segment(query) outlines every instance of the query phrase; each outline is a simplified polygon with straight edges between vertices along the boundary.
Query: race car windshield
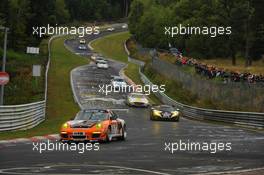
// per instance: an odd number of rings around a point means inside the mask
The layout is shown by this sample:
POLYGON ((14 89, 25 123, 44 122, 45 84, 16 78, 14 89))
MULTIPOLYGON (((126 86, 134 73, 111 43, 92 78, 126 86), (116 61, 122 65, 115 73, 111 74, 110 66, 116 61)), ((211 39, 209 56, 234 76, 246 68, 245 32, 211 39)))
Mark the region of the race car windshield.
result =
POLYGON ((124 80, 122 79, 115 79, 115 81, 120 82, 124 82, 124 80))
POLYGON ((142 94, 131 94, 130 96, 133 98, 144 98, 146 97, 142 94))
POLYGON ((159 106, 158 108, 159 110, 170 111, 174 111, 174 108, 170 106, 159 106))
POLYGON ((86 112, 81 112, 76 116, 76 120, 100 120, 100 121, 102 120, 106 120, 108 117, 110 115, 106 112, 100 112, 88 111, 84 111, 86 112))

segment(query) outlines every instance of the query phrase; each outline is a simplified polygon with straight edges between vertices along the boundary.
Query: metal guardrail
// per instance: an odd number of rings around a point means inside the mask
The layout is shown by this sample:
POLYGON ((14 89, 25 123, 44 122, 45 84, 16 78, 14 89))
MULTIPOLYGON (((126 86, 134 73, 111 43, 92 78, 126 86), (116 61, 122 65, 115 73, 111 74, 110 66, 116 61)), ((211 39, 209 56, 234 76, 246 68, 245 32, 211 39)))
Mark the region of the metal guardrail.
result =
POLYGON ((140 66, 144 66, 145 64, 145 62, 131 58, 132 57, 128 56, 128 61, 132 63, 136 64, 140 66))
MULTIPOLYGON (((154 93, 154 95, 161 100, 160 101, 166 104, 173 105, 178 108, 180 109, 183 114, 184 117, 199 120, 203 120, 219 122, 223 122, 240 126, 247 127, 262 129, 264 128, 264 113, 248 112, 231 111, 219 110, 207 109, 195 107, 183 104, 176 101, 171 98, 164 93, 160 92, 158 92, 154 93)), ((125 41, 124 46, 124 47, 128 55, 128 61, 140 65, 139 72, 141 79, 142 80, 144 84, 152 86, 153 84, 142 72, 142 65, 144 65, 144 62, 134 59, 129 56, 130 54, 126 46, 126 42, 125 41)))
POLYGON ((130 52, 127 47, 127 41, 129 40, 126 40, 123 45, 124 45, 124 48, 128 56, 128 62, 130 62, 136 64, 140 66, 144 66, 145 64, 145 62, 135 59, 130 57, 130 52))
MULTIPOLYGON (((200 108, 186 105, 178 102, 172 99, 164 93, 160 92, 155 92, 157 93, 154 93, 163 103, 173 105, 178 108, 182 111, 184 117, 201 120, 214 121, 219 122, 223 122, 231 124, 238 125, 246 127, 250 127, 262 129, 264 128, 264 113, 243 112, 233 111, 216 110, 200 108)), ((152 86, 153 84, 141 71, 141 69, 139 69, 139 73, 142 81, 146 84, 152 86)))
POLYGON ((36 126, 45 120, 46 112, 47 91, 48 81, 48 74, 50 62, 51 52, 51 43, 53 39, 58 37, 60 36, 53 36, 49 39, 48 46, 48 59, 46 67, 45 76, 45 89, 44 100, 37 102, 27 104, 17 105, 8 105, 0 106, 0 132, 2 131, 19 130, 24 130, 32 128, 36 126))
POLYGON ((33 127, 45 120, 45 113, 46 101, 44 100, 39 102, 22 105, 2 106, 0 106, 0 131, 16 130, 23 129, 28 129, 33 127))

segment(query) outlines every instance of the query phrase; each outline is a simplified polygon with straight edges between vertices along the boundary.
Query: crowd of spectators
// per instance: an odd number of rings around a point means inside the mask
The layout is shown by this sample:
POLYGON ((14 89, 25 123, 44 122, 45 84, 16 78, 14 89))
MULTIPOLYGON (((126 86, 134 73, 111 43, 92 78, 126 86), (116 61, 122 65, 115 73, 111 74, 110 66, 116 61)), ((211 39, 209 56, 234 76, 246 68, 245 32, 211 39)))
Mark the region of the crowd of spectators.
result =
POLYGON ((264 75, 260 74, 259 75, 248 73, 242 73, 233 71, 229 71, 222 68, 218 68, 214 66, 198 62, 196 59, 184 57, 180 54, 176 56, 176 64, 182 66, 186 65, 189 66, 194 66, 195 70, 195 72, 209 79, 218 78, 222 79, 225 82, 242 82, 257 83, 261 82, 264 83, 264 75))

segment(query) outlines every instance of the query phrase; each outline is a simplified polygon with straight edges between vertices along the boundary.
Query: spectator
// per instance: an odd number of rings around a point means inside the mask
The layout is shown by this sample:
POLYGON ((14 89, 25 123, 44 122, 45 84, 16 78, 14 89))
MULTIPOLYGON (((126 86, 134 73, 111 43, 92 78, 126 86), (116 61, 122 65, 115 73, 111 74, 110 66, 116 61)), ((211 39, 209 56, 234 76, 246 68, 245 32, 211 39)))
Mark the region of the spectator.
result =
POLYGON ((178 66, 186 65, 190 66, 194 66, 195 70, 196 73, 206 77, 209 79, 213 79, 214 78, 219 77, 223 79, 224 83, 226 83, 230 81, 237 82, 244 82, 253 83, 260 82, 264 83, 264 77, 261 73, 261 75, 257 75, 249 73, 243 73, 225 70, 221 68, 218 68, 213 66, 209 66, 205 64, 200 63, 196 60, 197 59, 184 57, 180 55, 179 54, 176 58, 175 64, 180 65, 178 66))

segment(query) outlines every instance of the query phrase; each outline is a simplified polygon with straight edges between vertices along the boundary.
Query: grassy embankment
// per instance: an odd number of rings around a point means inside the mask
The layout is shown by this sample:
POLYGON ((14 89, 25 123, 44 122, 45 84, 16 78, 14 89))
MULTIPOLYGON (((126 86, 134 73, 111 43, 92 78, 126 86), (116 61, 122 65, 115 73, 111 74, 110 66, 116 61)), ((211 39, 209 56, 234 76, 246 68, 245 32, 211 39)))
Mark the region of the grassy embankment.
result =
MULTIPOLYGON (((164 84, 166 88, 166 94, 178 101, 185 104, 193 104, 196 100, 197 102, 197 98, 196 96, 191 94, 188 90, 182 88, 181 84, 178 83, 169 79, 170 78, 165 77, 160 74, 156 73, 148 64, 147 65, 144 70, 144 72, 153 83, 158 84, 164 84)), ((134 40, 129 40, 127 47, 130 52, 131 56, 136 59, 143 61, 147 63, 150 62, 151 60, 149 53, 143 53, 139 51, 134 40)), ((206 104, 206 106, 212 106, 210 102, 209 104, 206 104)))
POLYGON ((246 67, 245 66, 245 60, 241 58, 238 58, 236 61, 236 65, 234 66, 233 67, 231 59, 204 59, 198 60, 209 65, 213 65, 217 67, 224 68, 228 70, 236 71, 241 72, 249 72, 255 74, 264 74, 264 59, 252 62, 252 66, 246 67))
MULTIPOLYGON (((237 58, 236 61, 236 65, 232 65, 232 60, 227 58, 217 58, 205 59, 201 59, 197 58, 196 60, 201 63, 206 64, 210 66, 214 66, 218 68, 222 68, 228 71, 241 72, 239 73, 248 72, 254 74, 264 74, 264 59, 255 61, 252 62, 252 66, 246 67, 245 66, 245 59, 241 58, 237 58)), ((174 63, 175 63, 176 59, 175 57, 170 54, 168 54, 162 53, 161 55, 160 53, 160 58, 169 62, 174 63)), ((187 66, 185 71, 187 71, 194 74, 195 72, 195 71, 194 67, 187 66)))
POLYGON ((47 117, 45 121, 37 127, 24 131, 18 131, 6 132, 0 133, 0 140, 5 139, 24 137, 29 137, 38 135, 42 135, 58 133, 60 127, 62 123, 63 123, 76 114, 79 109, 77 105, 74 101, 70 84, 70 71, 74 68, 83 65, 88 64, 87 60, 68 51, 64 46, 64 42, 65 38, 58 38, 53 41, 52 44, 51 65, 50 66, 48 82, 48 92, 47 113, 47 117))
POLYGON ((154 83, 160 85, 160 84, 164 84, 166 88, 166 94, 173 99, 181 103, 193 106, 201 107, 203 108, 220 109, 220 107, 219 105, 212 102, 211 100, 207 99, 202 99, 198 98, 195 94, 193 94, 188 90, 182 87, 182 84, 173 80, 172 80, 168 77, 166 77, 158 73, 149 66, 146 66, 144 70, 145 75, 154 83))
MULTIPOLYGON (((223 68, 226 70, 238 72, 249 72, 255 74, 264 74, 264 59, 257 60, 252 62, 252 66, 246 67, 245 66, 245 59, 241 58, 237 58, 236 61, 236 66, 232 65, 232 61, 231 58, 218 58, 202 59, 196 58, 197 60, 198 61, 205 64, 214 66, 219 68, 223 68)), ((128 43, 128 48, 131 53, 131 56, 137 59, 147 62, 151 60, 150 54, 146 53, 139 52, 138 48, 135 42, 135 40, 131 39, 130 39, 128 43)), ((160 58, 173 64, 176 62, 176 58, 172 55, 167 53, 163 53, 159 52, 159 56, 160 58)), ((195 74, 195 70, 194 67, 186 66, 185 67, 181 67, 182 70, 191 74, 195 74)))
MULTIPOLYGON (((217 104, 209 99, 200 99, 194 94, 187 90, 182 87, 181 83, 172 80, 168 77, 162 76, 164 75, 159 74, 155 71, 149 66, 147 66, 144 71, 146 75, 150 78, 153 83, 158 84, 166 84, 166 94, 178 101, 182 103, 191 105, 199 107, 215 109, 238 110, 243 110, 221 104, 217 104)), ((219 67, 223 67, 228 70, 243 72, 249 72, 259 74, 264 74, 264 60, 254 61, 252 66, 247 68, 244 65, 244 59, 237 59, 237 65, 233 67, 230 59, 209 59, 207 60, 203 59, 198 61, 201 62, 219 67)), ((137 59, 148 62, 152 59, 148 53, 141 53, 138 49, 136 45, 134 40, 130 40, 128 43, 128 48, 132 56, 137 59)), ((173 64, 175 63, 176 59, 173 55, 167 53, 163 53, 159 52, 160 58, 173 64)), ((196 74, 194 67, 190 66, 183 66, 179 68, 185 72, 193 75, 196 74)), ((222 81, 221 79, 216 78, 210 81, 222 81)), ((200 76, 204 79, 205 77, 200 76)))
MULTIPOLYGON (((123 43, 131 36, 128 32, 121 32, 123 33, 112 34, 96 40, 91 43, 92 47, 98 52, 101 53, 107 57, 123 62, 128 64, 127 68, 125 68, 125 74, 132 80, 137 84, 139 84, 143 85, 138 72, 139 66, 135 64, 127 62, 127 54, 125 51, 123 43)), ((160 103, 158 99, 152 94, 150 96, 152 103, 160 103)))

